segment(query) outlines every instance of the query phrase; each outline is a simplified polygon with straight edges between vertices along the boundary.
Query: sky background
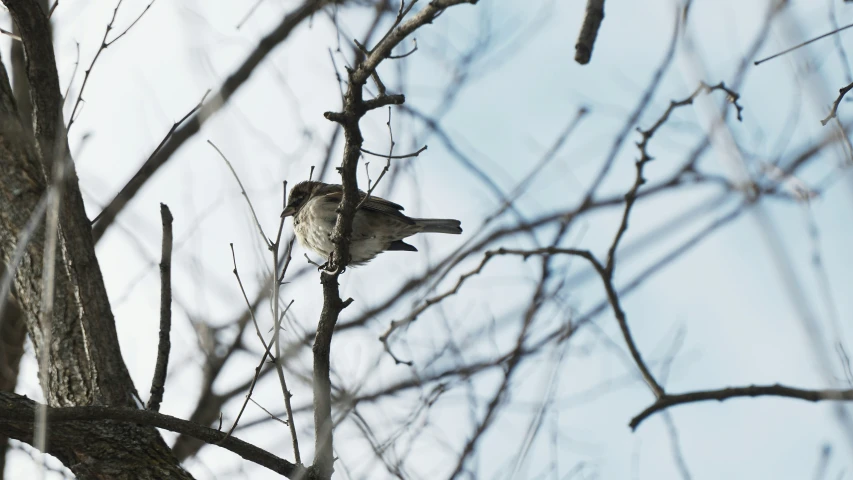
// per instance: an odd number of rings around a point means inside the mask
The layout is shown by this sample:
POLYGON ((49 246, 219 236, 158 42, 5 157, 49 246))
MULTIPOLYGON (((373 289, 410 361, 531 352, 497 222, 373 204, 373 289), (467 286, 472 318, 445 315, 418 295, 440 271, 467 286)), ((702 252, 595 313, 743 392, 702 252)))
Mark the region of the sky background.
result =
MULTIPOLYGON (((341 107, 330 49, 340 70, 351 55, 346 40, 362 34, 369 18, 363 10, 339 9, 339 37, 329 15, 317 15, 274 51, 226 106, 152 178, 98 245, 98 256, 113 306, 123 355, 140 393, 146 398, 156 354, 159 295, 160 202, 168 204, 175 218, 173 353, 162 412, 185 418, 191 413, 200 383, 198 344, 190 320, 221 326, 245 308, 232 273, 231 242, 248 292, 257 292, 270 263, 233 176, 206 140, 214 142, 235 166, 268 236, 278 227, 283 179, 294 185, 320 164, 334 127, 321 114, 341 107)), ((418 52, 379 69, 390 91, 404 91, 408 105, 427 113, 442 112, 441 124, 457 146, 507 192, 529 173, 582 106, 590 111, 515 205, 531 218, 578 204, 664 56, 673 31, 676 3, 666 0, 643 2, 609 0, 590 64, 582 67, 572 60, 585 2, 481 0, 479 5, 454 7, 417 33, 418 52), (470 77, 447 112, 440 106, 456 62, 475 44, 488 41, 488 50, 470 66, 470 77)), ((657 375, 673 345, 683 339, 665 385, 672 392, 778 382, 804 388, 848 387, 834 345, 851 341, 853 268, 850 156, 836 143, 784 185, 802 182, 817 194, 809 203, 783 198, 766 198, 622 298, 635 340, 657 375), (813 267, 816 252, 823 269, 813 267)), ((240 29, 236 28, 251 2, 159 1, 127 35, 100 55, 83 95, 85 102, 69 136, 90 218, 128 181, 173 124, 223 81, 296 2, 266 0, 240 29)), ((627 422, 654 400, 634 368, 611 312, 607 309, 561 347, 550 347, 522 366, 507 409, 478 446, 478 478, 683 478, 672 455, 672 438, 662 415, 653 416, 632 433, 627 422), (511 463, 542 397, 554 396, 545 424, 522 465, 511 463)), ((670 411, 691 478, 814 478, 825 446, 830 449, 825 478, 850 478, 853 471, 853 439, 838 425, 847 407, 768 398, 685 405, 670 411)), ((441 368, 458 358, 434 355, 452 337, 466 359, 485 357, 511 345, 539 269, 537 261, 502 257, 396 337, 395 351, 415 362, 414 368, 395 365, 376 338, 413 306, 414 297, 357 330, 335 336, 332 359, 341 384, 369 389, 441 368), (482 332, 490 323, 507 326, 492 337, 482 332)), ((835 39, 830 38, 748 70, 737 88, 744 108, 742 123, 730 111, 728 128, 738 150, 717 141, 699 163, 703 170, 737 180, 731 165, 743 165, 753 178, 764 178, 767 164, 784 164, 838 128, 820 125, 838 91, 852 79, 835 39)), ((429 145, 419 157, 393 163, 400 181, 378 187, 377 193, 405 206, 410 216, 459 218, 464 235, 414 237, 420 253, 391 252, 342 276, 342 296, 356 299, 341 319, 353 318, 383 300, 389 291, 478 235, 480 224, 501 202, 421 125, 398 110, 391 112, 398 154, 429 145)), ((647 129, 672 101, 688 97, 700 81, 732 84, 743 56, 761 29, 770 6, 767 1, 694 0, 676 57, 638 125, 647 129)), ((733 193, 720 202, 719 186, 690 186, 638 201, 618 258, 615 282, 620 287, 700 229, 736 208, 743 197, 733 193)), ((391 450, 405 459, 412 478, 444 478, 501 377, 495 372, 474 380, 471 393, 459 388, 415 418, 426 432, 411 439, 404 433, 391 450), (469 394, 482 401, 469 410, 469 394)), ((63 86, 72 81, 79 43, 79 64, 65 111, 69 114, 113 10, 113 2, 62 1, 53 16, 58 66, 63 86)), ((669 177, 701 138, 723 103, 720 91, 694 107, 681 108, 650 143, 649 184, 669 177)), ((841 26, 853 21, 853 7, 840 1, 792 1, 775 19, 758 59, 833 29, 831 9, 841 26)), ((566 280, 561 301, 544 310, 542 325, 557 325, 586 312, 605 298, 599 281, 580 259, 555 261, 566 280)), ((336 430, 337 454, 348 469, 339 478, 383 478, 387 473, 351 423, 336 430)), ((621 207, 601 210, 574 223, 564 243, 604 256, 621 215, 621 207)), ((212 446, 185 464, 197 478, 274 478, 273 474, 212 446)), ((322 301, 318 276, 312 273, 283 288, 282 297, 294 301, 287 327, 295 333, 316 325, 322 301)), ((382 437, 408 416, 422 397, 410 392, 362 411, 382 437)), ((633 183, 639 135, 631 132, 600 195, 623 195, 633 183)), ((240 432, 239 437, 292 460, 288 431, 272 421, 240 432)), ((387 110, 376 110, 361 121, 366 150, 388 150, 387 110)), ((249 379, 259 356, 244 352, 216 385, 223 390, 249 379)), ((260 404, 280 412, 280 387, 270 378, 255 393, 260 404)), ((19 391, 40 399, 32 356, 25 359, 19 391)), ((10 478, 29 478, 34 467, 21 451, 11 453, 10 478)), ((115 26, 123 31, 148 2, 125 0, 115 26)), ((312 458, 310 414, 296 416, 304 458, 312 458)), ((435 291, 444 291, 481 260, 478 254, 453 269, 435 291)), ((293 374, 294 406, 310 403, 310 387, 293 374)), ((311 371, 306 353, 291 361, 292 372, 311 371)), ((493 246, 532 247, 529 239, 520 236, 493 246)), ((853 119, 853 108, 843 101, 838 112, 843 125, 853 119)), ((292 268, 306 266, 301 247, 296 246, 292 268)), ((853 45, 849 30, 835 37, 843 48, 853 45)), ((239 398, 222 409, 226 419, 236 414, 239 398)), ((374 180, 384 161, 368 158, 374 180)), ((247 419, 261 419, 265 414, 250 404, 247 419)), ((538 235, 542 242, 554 235, 547 228, 538 235)))

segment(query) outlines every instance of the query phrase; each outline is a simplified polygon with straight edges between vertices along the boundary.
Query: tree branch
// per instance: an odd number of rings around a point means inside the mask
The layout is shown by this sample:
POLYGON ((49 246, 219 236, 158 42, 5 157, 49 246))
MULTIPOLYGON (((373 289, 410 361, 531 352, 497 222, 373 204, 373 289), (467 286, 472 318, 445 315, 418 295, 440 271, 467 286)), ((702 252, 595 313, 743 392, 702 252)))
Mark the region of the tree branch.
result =
POLYGON ((352 299, 342 300, 339 291, 338 277, 345 270, 350 258, 349 252, 353 218, 360 199, 357 181, 357 171, 363 140, 358 121, 367 113, 367 105, 363 97, 363 89, 366 82, 375 72, 380 63, 390 56, 392 49, 418 28, 431 22, 449 6, 465 3, 475 4, 477 0, 434 0, 408 20, 399 24, 405 12, 400 13, 391 28, 372 50, 366 52, 363 60, 357 63, 356 67, 348 70, 348 83, 342 112, 326 112, 325 117, 340 124, 344 128, 345 146, 340 170, 343 193, 335 225, 330 238, 335 247, 328 263, 330 270, 322 273, 321 278, 324 300, 313 347, 314 364, 313 379, 315 434, 315 457, 311 469, 320 478, 331 478, 334 462, 331 406, 330 353, 332 336, 341 311, 351 303, 352 299))
MULTIPOLYGON (((59 408, 47 407, 47 416, 51 426, 51 441, 47 450, 65 463, 70 450, 79 450, 78 454, 85 455, 88 451, 94 459, 103 454, 101 443, 105 441, 116 441, 108 433, 116 428, 116 421, 120 425, 139 424, 185 434, 233 452, 245 459, 289 478, 307 478, 303 469, 264 450, 234 437, 225 438, 225 433, 184 420, 152 411, 129 408, 93 406, 59 408)), ((0 392, 0 431, 12 438, 28 443, 32 442, 34 414, 37 403, 23 396, 0 392)), ((124 457, 143 453, 130 450, 124 457)), ((124 448, 133 449, 135 442, 129 442, 124 448)))
POLYGON ((821 121, 822 126, 825 126, 831 119, 836 118, 839 105, 842 100, 845 96, 853 87, 853 83, 851 83, 839 89, 839 94, 834 102, 828 115, 823 119, 821 121))
MULTIPOLYGON (((62 101, 48 19, 38 3, 30 0, 6 0, 5 4, 20 30, 26 58, 26 69, 33 106, 34 139, 21 125, 16 114, 0 99, 0 156, 4 169, 0 182, 0 196, 7 201, 0 210, 0 251, 7 262, 31 215, 38 207, 50 183, 59 177, 54 171, 63 171, 62 195, 58 202, 59 237, 54 272, 54 295, 47 295, 40 280, 45 272, 44 235, 34 235, 29 244, 23 245, 24 255, 15 277, 16 298, 23 311, 37 355, 47 352, 50 359, 49 380, 42 383, 48 404, 66 406, 91 404, 132 406, 137 395, 119 349, 114 320, 97 258, 74 167, 68 149, 62 117, 62 101), (42 301, 45 296, 52 296, 53 314, 48 322, 40 322, 42 301)), ((67 450, 63 461, 79 476, 92 477, 107 471, 132 471, 139 479, 156 472, 176 478, 188 478, 155 428, 128 424, 109 432, 112 442, 101 444, 97 463, 75 456, 84 450, 67 450)), ((51 426, 48 430, 48 446, 58 440, 58 432, 51 426)))
POLYGON ((161 202, 160 209, 163 231, 162 248, 160 268, 161 277, 160 320, 158 351, 154 374, 150 391, 151 395, 147 404, 147 409, 154 411, 159 411, 163 396, 171 345, 170 341, 171 319, 171 261, 173 237, 172 228, 173 217, 167 205, 161 202))
POLYGON ((590 61, 593 48, 600 26, 604 18, 604 0, 587 0, 584 19, 575 48, 576 50, 575 59, 579 64, 584 65, 590 61))
POLYGON ((764 386, 753 385, 741 387, 732 387, 716 390, 699 391, 681 394, 665 394, 631 420, 630 427, 635 430, 643 421, 655 413, 677 405, 713 400, 722 401, 732 398, 745 397, 772 396, 797 399, 815 402, 826 400, 837 401, 848 401, 853 400, 853 389, 841 390, 830 389, 826 390, 805 390, 777 384, 764 386))
POLYGON ((100 238, 122 210, 154 173, 167 162, 184 143, 198 132, 207 120, 225 106, 235 92, 246 82, 257 67, 276 46, 286 40, 292 31, 306 19, 332 0, 305 0, 299 7, 286 16, 276 28, 262 39, 237 70, 228 77, 216 93, 201 107, 197 113, 172 134, 170 138, 143 164, 137 172, 105 208, 100 215, 98 221, 92 228, 92 233, 96 240, 100 238))

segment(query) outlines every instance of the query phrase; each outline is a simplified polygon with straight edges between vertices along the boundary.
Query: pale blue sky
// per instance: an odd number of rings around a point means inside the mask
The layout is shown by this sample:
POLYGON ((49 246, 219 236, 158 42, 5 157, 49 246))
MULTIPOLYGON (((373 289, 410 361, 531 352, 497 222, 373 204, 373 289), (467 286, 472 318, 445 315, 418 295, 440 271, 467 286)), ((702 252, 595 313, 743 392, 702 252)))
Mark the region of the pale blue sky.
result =
MULTIPOLYGON (((152 179, 97 248, 112 299, 123 353, 138 389, 146 392, 156 351, 158 298, 159 202, 171 206, 176 230, 175 299, 197 318, 226 322, 244 307, 232 276, 229 242, 234 242, 241 274, 253 292, 268 262, 233 178, 205 140, 214 141, 233 162, 269 235, 278 225, 281 180, 300 181, 320 160, 332 129, 321 113, 341 105, 328 51, 338 42, 328 17, 321 14, 275 51, 227 106, 152 179)), ((517 206, 531 218, 577 203, 662 58, 672 32, 675 2, 610 0, 590 65, 580 66, 572 60, 584 2, 523 2, 481 0, 479 5, 454 8, 417 35, 420 50, 406 59, 407 100, 418 109, 431 112, 452 73, 446 66, 475 39, 485 24, 492 29, 494 51, 480 64, 441 123, 461 149, 508 191, 531 169, 582 105, 591 111, 517 206)), ((805 205, 787 200, 764 200, 760 210, 742 215, 622 299, 636 342, 657 373, 679 327, 686 335, 666 385, 674 392, 776 382, 807 388, 839 387, 822 376, 818 355, 809 344, 758 219, 767 217, 828 340, 834 340, 833 314, 847 345, 852 336, 851 172, 836 167, 845 159, 835 147, 811 163, 799 178, 813 188, 831 174, 836 181, 809 205, 833 299, 828 306, 815 273, 805 205)), ((69 137, 91 216, 127 181, 175 120, 183 116, 210 87, 214 89, 296 2, 266 0, 241 30, 234 29, 249 2, 189 1, 157 3, 128 36, 102 54, 85 90, 86 103, 69 137)), ((553 352, 542 352, 541 360, 525 364, 511 395, 518 407, 508 409, 479 446, 480 478, 508 478, 535 405, 554 377, 559 415, 550 416, 515 478, 539 478, 559 456, 558 479, 584 463, 582 478, 679 478, 662 416, 654 416, 632 433, 627 422, 653 400, 632 366, 610 310, 570 341, 557 374, 552 377, 553 352), (614 381, 599 395, 584 391, 614 381)), ((692 478, 812 478, 823 444, 833 447, 827 478, 851 474, 853 441, 839 430, 830 405, 763 397, 683 406, 671 411, 692 478)), ((818 123, 847 79, 832 38, 749 70, 739 91, 745 120, 728 122, 750 172, 759 179, 759 164, 789 157, 831 131, 818 123)), ((436 138, 413 137, 403 114, 394 111, 400 152, 428 143, 429 149, 411 164, 391 198, 416 216, 457 216, 465 229, 463 237, 435 236, 414 241, 428 255, 387 254, 343 277, 343 293, 356 299, 345 320, 379 302, 389 290, 466 241, 498 204, 491 192, 458 164, 436 138)), ((695 52, 686 60, 684 44, 639 125, 648 128, 673 99, 683 99, 695 89, 694 78, 730 84, 740 58, 761 27, 768 1, 694 0, 688 25, 695 52)), ((538 268, 538 263, 502 257, 441 306, 458 341, 487 322, 518 322, 538 268)), ((407 465, 416 478, 440 478, 472 429, 465 391, 458 390, 433 407, 429 434, 419 439, 407 465)), ((346 384, 378 385, 413 373, 393 364, 376 338, 411 305, 407 302, 357 332, 336 337, 334 362, 346 384)), ((80 72, 90 63, 114 4, 63 1, 55 13, 57 57, 63 85, 69 81, 80 41, 80 72)), ((654 138, 646 174, 651 184, 670 175, 703 134, 703 111, 684 107, 654 138)), ((169 380, 163 411, 188 416, 199 380, 195 336, 181 307, 176 308, 173 364, 185 366, 169 380)), ((716 187, 692 187, 639 202, 633 214, 623 250, 673 217, 720 194, 716 187)), ((796 1, 776 20, 760 58, 832 29, 827 2, 796 1)), ((620 259, 615 280, 620 286, 690 235, 737 206, 733 198, 620 259)), ((580 315, 604 298, 600 282, 575 258, 566 272, 583 280, 566 286, 567 307, 545 311, 555 326, 573 311, 580 315)), ((622 207, 583 218, 573 226, 568 243, 605 254, 622 207)), ((436 308, 403 333, 401 351, 422 360, 447 338, 436 308)), ((316 321, 321 304, 319 282, 308 276, 282 290, 302 326, 316 321)), ((385 476, 379 465, 364 463, 366 448, 350 424, 340 428, 337 453, 358 476, 385 476)), ((631 133, 602 189, 607 195, 625 193, 633 181, 637 134, 631 133)), ((189 466, 197 478, 229 478, 240 459, 210 446, 189 466)), ((289 458, 287 431, 269 424, 244 432, 241 437, 289 458)), ((367 149, 387 149, 386 111, 380 109, 362 120, 367 149)), ((408 395, 363 412, 378 423, 408 413, 417 396, 408 395)), ((509 335, 487 340, 475 335, 464 351, 471 359, 514 341, 509 335)), ((224 375, 221 387, 244 382, 257 359, 247 355, 224 375)), ((725 151, 714 148, 701 159, 702 170, 727 175, 725 151)), ((271 381, 258 389, 258 400, 278 412, 279 387, 271 381)), ((148 2, 126 0, 117 23, 125 26, 148 2)), ((490 374, 475 382, 478 397, 487 400, 500 377, 490 374)), ((364 19, 342 8, 341 24, 346 31, 362 32, 364 19)), ((442 292, 479 261, 477 256, 454 270, 438 289, 442 292)), ((26 362, 24 392, 37 396, 33 362, 26 362)), ((835 0, 840 25, 853 21, 853 7, 835 0)), ((296 381, 294 402, 302 406, 310 397, 310 389, 296 381)), ((302 445, 310 452, 309 416, 301 416, 302 445)), ((394 64, 380 69, 390 89, 398 84, 394 64)), ((843 123, 853 119, 853 107, 843 102, 838 112, 843 123)), ((275 478, 266 470, 248 467, 250 478, 275 478)), ((824 343, 838 375, 842 370, 830 342, 824 343)), ((844 47, 853 46, 850 32, 839 36, 844 47)), ((716 91, 710 104, 715 109, 723 96, 716 91)), ((512 240, 506 246, 531 246, 524 240, 512 240)), ((372 159, 373 179, 383 161, 372 159)), ((298 247, 293 265, 305 265, 298 247)), ((226 406, 226 417, 239 407, 233 401, 226 406)))

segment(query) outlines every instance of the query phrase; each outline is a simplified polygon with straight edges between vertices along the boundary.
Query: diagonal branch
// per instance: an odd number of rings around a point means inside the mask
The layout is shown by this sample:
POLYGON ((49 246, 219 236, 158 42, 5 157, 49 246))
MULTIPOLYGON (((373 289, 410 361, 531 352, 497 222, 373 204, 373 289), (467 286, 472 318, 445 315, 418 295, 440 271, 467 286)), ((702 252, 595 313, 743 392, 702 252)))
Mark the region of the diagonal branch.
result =
POLYGON ((102 52, 116 42, 126 34, 136 25, 152 6, 155 0, 151 1, 134 21, 120 34, 108 42, 107 38, 112 29, 123 0, 118 0, 111 19, 106 28, 100 45, 89 67, 85 72, 83 81, 76 101, 70 115, 66 133, 70 130, 76 119, 79 108, 83 101, 83 94, 88 83, 88 81, 94 67, 102 52))
POLYGON ((121 211, 160 167, 162 167, 184 143, 200 131, 202 125, 213 115, 223 108, 234 94, 249 78, 254 71, 276 46, 286 40, 295 28, 332 0, 305 0, 299 7, 286 16, 274 30, 264 37, 244 61, 223 83, 216 93, 201 107, 197 113, 172 134, 170 138, 147 160, 101 213, 98 222, 92 227, 92 233, 95 239, 99 239, 116 218, 121 211))
POLYGON ((840 103, 845 96, 853 87, 853 82, 839 89, 839 94, 835 101, 834 101, 829 113, 825 118, 821 120, 821 125, 824 126, 832 119, 837 117, 837 111, 840 103))

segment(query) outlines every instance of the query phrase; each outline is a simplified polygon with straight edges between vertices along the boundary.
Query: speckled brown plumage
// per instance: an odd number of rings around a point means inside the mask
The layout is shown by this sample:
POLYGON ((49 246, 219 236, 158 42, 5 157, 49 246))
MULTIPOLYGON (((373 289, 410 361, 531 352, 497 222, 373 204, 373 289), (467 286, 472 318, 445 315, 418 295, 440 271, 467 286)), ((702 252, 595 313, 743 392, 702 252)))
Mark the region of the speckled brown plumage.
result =
MULTIPOLYGON (((371 195, 354 215, 350 249, 350 266, 364 265, 383 251, 418 251, 415 247, 402 240, 417 233, 435 233, 462 234, 459 220, 449 219, 430 219, 410 218, 402 213, 403 207, 387 200, 371 195)), ((341 185, 310 181, 298 183, 291 189, 288 204, 281 216, 293 216, 294 228, 297 237, 302 245, 327 259, 334 248, 330 236, 336 221, 336 210, 342 198, 342 189, 341 185)), ((361 192, 362 199, 367 194, 361 192)))

